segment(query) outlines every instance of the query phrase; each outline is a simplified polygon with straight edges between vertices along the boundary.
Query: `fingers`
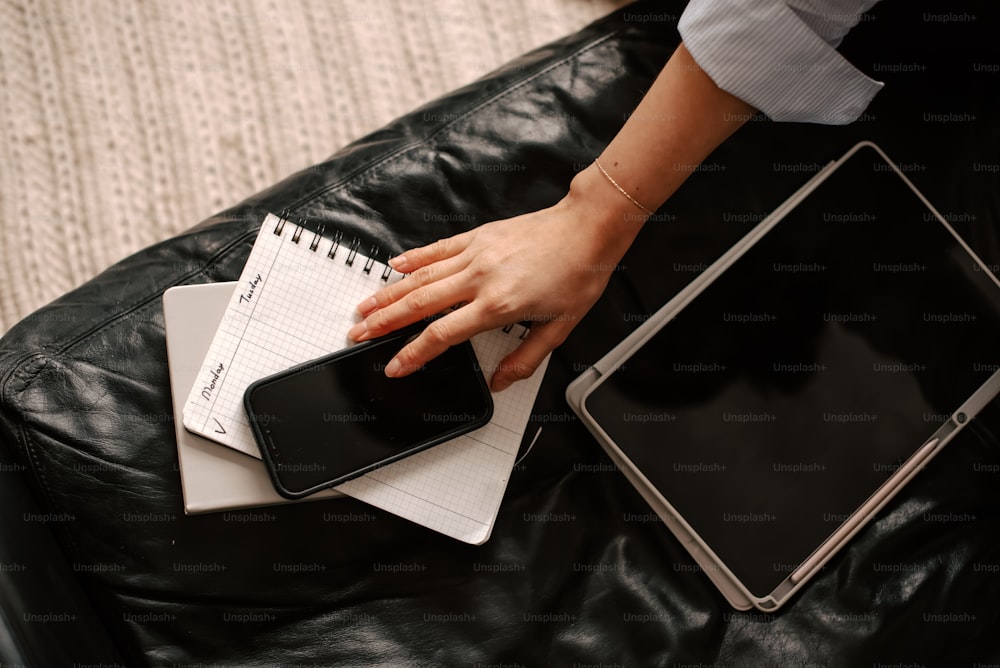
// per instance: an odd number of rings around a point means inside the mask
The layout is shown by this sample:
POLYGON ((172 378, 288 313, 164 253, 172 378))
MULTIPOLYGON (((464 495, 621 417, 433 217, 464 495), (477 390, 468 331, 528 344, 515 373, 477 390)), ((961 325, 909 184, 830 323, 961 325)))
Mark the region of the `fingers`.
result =
POLYGON ((465 260, 458 258, 450 258, 421 268, 397 282, 387 286, 359 304, 357 309, 364 319, 349 330, 347 335, 356 341, 363 341, 389 332, 397 328, 436 314, 465 300, 471 288, 455 277, 465 266, 465 260))
POLYGON ((402 273, 410 273, 428 265, 455 256, 467 247, 472 237, 471 232, 466 232, 461 234, 439 240, 428 245, 407 251, 403 254, 389 260, 389 265, 395 270, 402 273))
POLYGON ((417 288, 433 283, 456 273, 466 266, 467 261, 454 257, 450 257, 418 268, 402 279, 383 288, 357 305, 358 312, 364 317, 375 311, 398 301, 417 288))
MULTIPOLYGON (((459 307, 428 325, 422 333, 402 348, 386 367, 385 374, 391 377, 408 375, 447 349, 479 333, 506 325, 520 315, 537 321, 529 336, 493 370, 491 384, 494 391, 500 391, 516 381, 532 375, 549 353, 565 339, 577 318, 542 321, 533 312, 577 313, 581 295, 556 295, 528 271, 511 269, 510 258, 518 257, 518 234, 503 236, 497 228, 484 226, 407 252, 391 260, 390 267, 407 275, 400 280, 383 288, 356 307, 364 319, 349 330, 348 335, 358 342, 374 338, 454 307, 459 307)), ((529 254, 531 261, 538 262, 538 254, 529 254)))
POLYGON ((385 374, 390 377, 398 377, 410 374, 452 346, 464 341, 481 332, 496 328, 500 324, 487 321, 480 310, 473 305, 467 305, 436 320, 427 326, 421 334, 401 349, 393 359, 386 365, 385 374))
POLYGON ((563 322, 551 322, 533 325, 526 339, 500 362, 490 382, 490 387, 493 392, 501 392, 516 381, 530 377, 541 364, 547 355, 565 340, 573 326, 563 322))

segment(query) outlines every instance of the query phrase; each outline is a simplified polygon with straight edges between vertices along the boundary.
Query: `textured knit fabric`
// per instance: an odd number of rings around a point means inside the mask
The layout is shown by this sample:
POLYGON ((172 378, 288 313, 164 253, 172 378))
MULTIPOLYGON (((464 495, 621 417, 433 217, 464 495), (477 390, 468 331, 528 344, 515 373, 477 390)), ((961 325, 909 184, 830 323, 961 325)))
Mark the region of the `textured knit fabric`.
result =
POLYGON ((397 0, 302 0, 189 0, 142 2, 115 0, 0 0, 0 333, 34 309, 73 288, 131 252, 171 236, 294 171, 321 160, 344 145, 422 103, 470 81, 526 51, 564 35, 626 3, 622 0, 442 0, 427 4, 397 0))
POLYGON ((773 120, 841 124, 852 122, 864 111, 882 84, 869 78, 844 59, 836 50, 842 39, 877 0, 692 0, 681 17, 679 29, 686 45, 695 60, 720 87, 761 111, 773 120))

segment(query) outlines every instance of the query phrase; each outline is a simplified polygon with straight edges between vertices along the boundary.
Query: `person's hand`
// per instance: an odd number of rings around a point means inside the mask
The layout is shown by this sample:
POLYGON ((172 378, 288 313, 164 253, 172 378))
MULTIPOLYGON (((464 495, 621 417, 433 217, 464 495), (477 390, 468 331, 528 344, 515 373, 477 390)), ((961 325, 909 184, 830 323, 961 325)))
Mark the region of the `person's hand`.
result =
POLYGON ((376 293, 357 306, 364 319, 348 332, 357 341, 376 337, 458 305, 457 309, 432 322, 387 365, 385 374, 397 377, 411 372, 448 348, 480 332, 525 320, 534 321, 529 334, 518 348, 501 361, 490 382, 494 392, 532 374, 548 353, 561 343, 597 299, 650 212, 662 205, 713 149, 743 124, 753 111, 750 105, 718 87, 694 60, 682 42, 616 136, 601 153, 600 161, 611 172, 604 174, 593 164, 575 175, 567 195, 551 208, 482 226, 474 230, 405 253, 389 262, 394 269, 410 275, 376 293))
POLYGON ((409 374, 450 347, 479 333, 521 321, 532 321, 529 335, 495 369, 489 386, 499 392, 513 382, 530 376, 596 302, 645 218, 603 183, 595 183, 591 175, 580 174, 566 197, 552 207, 512 218, 488 223, 470 231, 404 253, 389 262, 394 269, 408 275, 357 305, 363 319, 348 332, 357 342, 376 337, 460 305, 428 325, 420 335, 404 347, 387 366, 384 373, 391 377, 409 374), (588 182, 600 187, 597 198, 585 196, 590 190, 588 182))

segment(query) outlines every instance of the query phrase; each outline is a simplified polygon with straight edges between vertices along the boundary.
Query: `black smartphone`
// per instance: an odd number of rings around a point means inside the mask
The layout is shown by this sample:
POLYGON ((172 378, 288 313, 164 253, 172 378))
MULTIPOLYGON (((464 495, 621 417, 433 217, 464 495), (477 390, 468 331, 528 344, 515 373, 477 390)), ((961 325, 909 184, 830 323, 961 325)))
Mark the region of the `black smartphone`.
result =
POLYGON ((429 447, 486 425, 492 418, 493 402, 474 350, 469 341, 452 347, 412 374, 398 379, 384 376, 385 366, 408 341, 419 333, 421 326, 412 326, 369 342, 364 342, 254 382, 245 392, 244 402, 250 425, 276 490, 284 497, 295 499, 344 482, 429 447))

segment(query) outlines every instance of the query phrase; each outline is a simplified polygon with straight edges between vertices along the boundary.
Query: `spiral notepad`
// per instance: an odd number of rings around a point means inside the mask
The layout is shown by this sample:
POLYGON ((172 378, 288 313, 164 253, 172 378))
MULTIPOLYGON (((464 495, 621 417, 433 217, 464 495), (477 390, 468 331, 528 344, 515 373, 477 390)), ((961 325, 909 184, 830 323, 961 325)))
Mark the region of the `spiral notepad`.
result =
MULTIPOLYGON (((353 344, 346 333, 359 318, 355 305, 382 287, 402 277, 380 259, 377 247, 362 251, 359 241, 345 242, 340 233, 324 237, 324 230, 268 213, 185 405, 182 418, 188 430, 253 456, 260 457, 243 408, 243 393, 253 381, 353 344)), ((468 543, 482 543, 490 534, 545 368, 544 363, 532 377, 494 395, 494 416, 487 426, 338 486, 341 492, 468 543)), ((475 336, 472 342, 486 377, 520 341, 519 332, 495 330, 475 336)))

